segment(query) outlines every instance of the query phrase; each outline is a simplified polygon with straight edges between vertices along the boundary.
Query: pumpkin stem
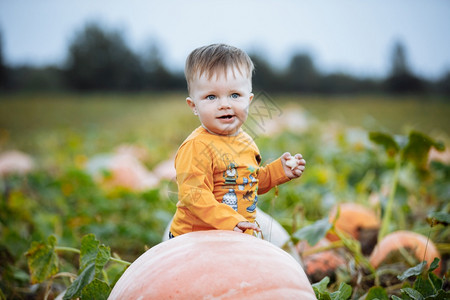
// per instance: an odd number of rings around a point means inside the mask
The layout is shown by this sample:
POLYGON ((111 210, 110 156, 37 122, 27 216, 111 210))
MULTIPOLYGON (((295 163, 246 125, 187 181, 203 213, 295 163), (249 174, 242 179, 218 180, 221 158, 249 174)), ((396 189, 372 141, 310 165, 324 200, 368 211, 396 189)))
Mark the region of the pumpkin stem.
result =
POLYGON ((63 251, 75 253, 79 254, 81 253, 79 249, 74 248, 70 247, 56 246, 55 249, 55 251, 63 251))
POLYGON ((342 248, 344 245, 342 241, 340 240, 332 242, 330 244, 325 246, 319 247, 312 249, 306 250, 302 252, 302 255, 305 256, 305 257, 313 254, 322 252, 339 248, 342 248))
POLYGON ((400 169, 401 165, 401 158, 399 154, 397 154, 396 158, 396 162, 389 197, 386 207, 378 237, 378 241, 382 240, 383 237, 388 233, 390 222, 395 196, 397 186, 398 182, 400 169))
POLYGON ((350 251, 355 259, 356 262, 368 270, 373 274, 375 274, 375 269, 370 263, 368 259, 362 254, 361 249, 360 242, 344 232, 334 227, 334 224, 330 230, 330 231, 338 236, 344 247, 350 251))
POLYGON ((110 260, 117 263, 123 264, 128 266, 132 264, 131 263, 127 261, 120 259, 112 257, 110 257, 110 260))
MULTIPOLYGON (((56 246, 55 249, 55 251, 63 251, 75 253, 79 254, 82 252, 78 249, 70 247, 56 246)), ((109 259, 114 262, 126 265, 131 265, 131 263, 127 261, 118 258, 112 257, 109 258, 109 259)))

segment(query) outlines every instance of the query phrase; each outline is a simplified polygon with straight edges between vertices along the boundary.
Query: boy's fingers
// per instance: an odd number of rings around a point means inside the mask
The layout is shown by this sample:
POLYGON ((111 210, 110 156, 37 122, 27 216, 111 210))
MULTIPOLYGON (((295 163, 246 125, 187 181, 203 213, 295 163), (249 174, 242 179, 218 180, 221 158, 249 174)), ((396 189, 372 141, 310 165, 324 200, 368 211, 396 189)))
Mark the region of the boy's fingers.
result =
POLYGON ((237 225, 234 229, 234 231, 242 233, 243 232, 237 225))
POLYGON ((261 229, 257 226, 255 226, 254 230, 258 232, 261 232, 261 229))
POLYGON ((239 231, 235 229, 239 229, 241 233, 242 232, 248 229, 252 229, 256 231, 260 232, 261 230, 256 224, 248 222, 241 222, 239 223, 238 223, 234 230, 237 231, 239 231))
POLYGON ((253 229, 255 226, 253 224, 249 223, 244 223, 240 226, 241 230, 242 228, 247 229, 253 229))
POLYGON ((286 152, 282 154, 282 158, 286 159, 286 160, 290 158, 291 156, 292 155, 288 152, 286 152))
POLYGON ((302 160, 303 158, 301 154, 296 154, 294 157, 298 160, 302 160))

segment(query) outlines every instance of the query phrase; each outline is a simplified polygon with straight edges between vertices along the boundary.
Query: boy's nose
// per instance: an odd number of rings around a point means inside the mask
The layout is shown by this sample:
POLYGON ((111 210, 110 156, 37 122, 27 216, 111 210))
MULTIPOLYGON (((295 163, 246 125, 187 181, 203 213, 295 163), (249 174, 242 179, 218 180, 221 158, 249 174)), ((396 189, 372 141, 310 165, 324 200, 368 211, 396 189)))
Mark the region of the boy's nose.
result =
POLYGON ((228 98, 226 97, 223 97, 219 98, 218 104, 218 108, 221 109, 226 109, 231 108, 230 102, 228 98))

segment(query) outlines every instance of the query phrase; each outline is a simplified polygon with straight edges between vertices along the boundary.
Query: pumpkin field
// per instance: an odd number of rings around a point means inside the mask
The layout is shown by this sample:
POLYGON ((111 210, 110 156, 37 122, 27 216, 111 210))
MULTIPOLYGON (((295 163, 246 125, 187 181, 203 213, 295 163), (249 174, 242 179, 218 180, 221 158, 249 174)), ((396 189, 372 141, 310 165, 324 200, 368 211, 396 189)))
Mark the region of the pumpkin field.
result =
MULTIPOLYGON (((243 127, 254 139, 260 150, 263 165, 278 158, 284 152, 301 153, 308 164, 302 177, 279 186, 259 198, 258 206, 267 223, 257 238, 266 240, 291 254, 283 263, 300 263, 308 278, 303 285, 311 285, 317 299, 450 299, 450 131, 450 101, 433 96, 327 96, 272 95, 257 91, 249 109, 249 118, 243 127)), ((0 299, 107 299, 119 279, 129 266, 149 249, 161 250, 167 227, 176 209, 177 197, 173 160, 177 148, 199 123, 184 101, 186 96, 180 93, 102 94, 17 93, 0 95, 0 299)), ((262 290, 252 291, 254 299, 264 299, 262 290)), ((263 272, 264 262, 253 258, 261 265, 252 272, 263 272)), ((192 277, 205 276, 193 272, 192 277)))

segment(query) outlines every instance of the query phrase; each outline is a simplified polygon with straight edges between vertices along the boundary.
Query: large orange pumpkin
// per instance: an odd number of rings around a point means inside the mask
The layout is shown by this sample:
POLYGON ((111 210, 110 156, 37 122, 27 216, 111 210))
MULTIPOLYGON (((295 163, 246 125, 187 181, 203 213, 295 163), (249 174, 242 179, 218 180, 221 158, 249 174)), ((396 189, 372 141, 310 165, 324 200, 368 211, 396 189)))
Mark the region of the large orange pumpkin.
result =
MULTIPOLYGON (((370 262, 372 266, 376 268, 383 264, 387 263, 387 260, 397 251, 402 248, 408 250, 408 253, 413 255, 417 262, 424 260, 427 260, 428 267, 436 257, 440 259, 440 255, 435 245, 427 237, 417 233, 409 231, 397 231, 387 235, 379 242, 370 256, 370 262)), ((440 271, 440 266, 435 271, 438 275, 440 271)))
MULTIPOLYGON (((301 259, 298 253, 298 251, 290 240, 290 236, 288 232, 283 228, 281 224, 269 215, 263 211, 258 207, 256 207, 256 221, 261 229, 263 239, 268 241, 289 253, 291 255, 302 265, 301 259)), ((166 227, 162 240, 165 241, 169 239, 169 234, 172 220, 170 221, 166 227)))
POLYGON ((300 265, 287 253, 270 243, 252 236, 231 231, 212 230, 194 232, 182 235, 161 243, 150 249, 133 262, 118 281, 111 292, 109 299, 316 299, 314 292, 309 281, 300 265))

